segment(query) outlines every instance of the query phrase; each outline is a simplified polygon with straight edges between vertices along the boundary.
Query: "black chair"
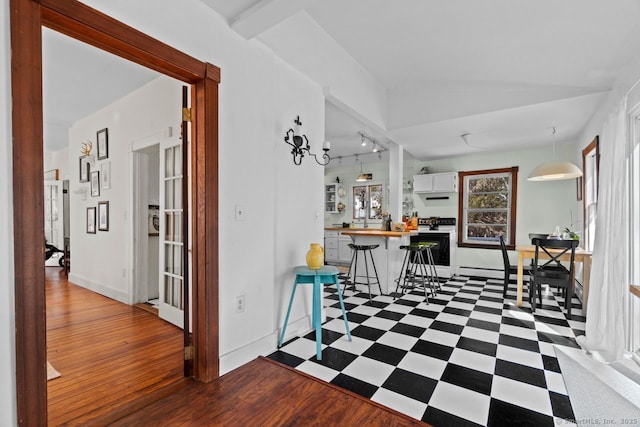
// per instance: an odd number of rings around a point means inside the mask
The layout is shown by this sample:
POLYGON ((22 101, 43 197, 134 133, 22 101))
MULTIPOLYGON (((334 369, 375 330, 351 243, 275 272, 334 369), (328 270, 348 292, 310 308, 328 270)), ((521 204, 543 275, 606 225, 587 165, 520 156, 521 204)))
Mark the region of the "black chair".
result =
POLYGON ((534 238, 545 239, 548 237, 548 233, 529 233, 528 236, 532 243, 533 244, 534 244, 533 241, 534 238))
POLYGON ((575 254, 575 250, 580 241, 575 240, 545 239, 535 238, 531 240, 535 246, 534 265, 530 275, 529 292, 529 296, 532 312, 535 312, 536 304, 536 293, 542 306, 541 291, 541 285, 546 284, 556 286, 563 289, 564 299, 564 304, 567 314, 567 318, 571 320, 571 300, 575 291, 574 268, 575 254), (568 263, 568 268, 561 262, 561 258, 565 258, 568 263))
MULTIPOLYGON (((517 266, 512 266, 510 263, 506 246, 504 238, 501 234, 500 239, 500 244, 502 252, 503 259, 504 265, 504 277, 503 298, 506 297, 509 281, 511 274, 517 274, 517 266)), ((531 266, 523 266, 523 279, 525 274, 528 274, 531 270, 531 266)))

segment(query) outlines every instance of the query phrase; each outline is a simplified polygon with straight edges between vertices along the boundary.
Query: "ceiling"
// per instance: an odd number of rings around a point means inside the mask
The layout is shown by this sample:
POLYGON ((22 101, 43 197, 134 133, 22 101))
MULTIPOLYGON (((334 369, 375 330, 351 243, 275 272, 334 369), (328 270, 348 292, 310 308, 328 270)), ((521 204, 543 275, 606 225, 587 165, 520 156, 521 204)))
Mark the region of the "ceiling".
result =
MULTIPOLYGON (((371 146, 361 147, 359 132, 363 131, 384 146, 397 142, 415 157, 424 160, 480 152, 548 145, 554 142, 575 142, 587 122, 619 76, 640 51, 640 3, 636 0, 481 0, 200 0, 226 18, 231 27, 247 38, 256 38, 277 52, 287 48, 291 33, 272 31, 300 19, 310 19, 381 87, 386 98, 384 126, 375 125, 353 109, 327 102, 325 136, 332 142, 332 158, 371 151, 371 146), (470 134, 465 143, 461 134, 470 134)), ((45 130, 62 128, 155 78, 157 74, 49 31, 44 32, 45 130)), ((48 137, 46 144, 56 145, 57 137, 48 137)), ((305 38, 307 34, 297 33, 294 37, 305 38)))

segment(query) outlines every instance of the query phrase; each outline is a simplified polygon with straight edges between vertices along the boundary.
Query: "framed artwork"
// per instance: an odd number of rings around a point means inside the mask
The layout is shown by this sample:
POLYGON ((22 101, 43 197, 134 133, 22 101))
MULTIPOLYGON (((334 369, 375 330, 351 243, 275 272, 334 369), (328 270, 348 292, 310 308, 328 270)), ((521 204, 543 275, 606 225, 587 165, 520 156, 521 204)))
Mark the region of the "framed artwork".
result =
POLYGON ((98 230, 103 231, 109 231, 109 201, 103 201, 98 203, 98 230))
POLYGON ((98 171, 93 171, 90 173, 91 195, 93 197, 101 196, 100 195, 100 180, 99 176, 100 172, 98 171))
POLYGON ((86 232, 89 234, 96 234, 96 207, 90 207, 86 208, 86 232))
POLYGON ((104 189, 110 189, 111 187, 111 179, 110 166, 110 162, 106 162, 102 164, 101 165, 100 175, 101 181, 101 188, 104 189))
POLYGON ((108 128, 105 128, 97 131, 97 159, 99 160, 108 159, 108 128))
POLYGON ((79 161, 79 182, 83 183, 85 182, 89 182, 90 176, 90 162, 88 157, 86 156, 80 156, 79 161))

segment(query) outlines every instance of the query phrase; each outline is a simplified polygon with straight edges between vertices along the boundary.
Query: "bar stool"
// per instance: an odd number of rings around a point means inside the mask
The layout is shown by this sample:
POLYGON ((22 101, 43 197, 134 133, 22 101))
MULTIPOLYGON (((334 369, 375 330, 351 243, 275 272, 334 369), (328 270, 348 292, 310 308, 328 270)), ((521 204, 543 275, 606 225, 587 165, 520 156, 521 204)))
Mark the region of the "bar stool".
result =
POLYGON ((425 259, 427 262, 430 278, 436 289, 439 291, 441 290, 441 286, 439 277, 437 271, 435 261, 433 256, 432 249, 437 247, 440 244, 437 242, 422 242, 425 247, 423 253, 427 255, 425 259))
POLYGON ((316 340, 316 354, 317 360, 322 360, 321 343, 322 343, 321 324, 322 296, 321 288, 323 284, 335 284, 337 288, 338 297, 343 316, 346 331, 349 341, 352 340, 348 323, 345 309, 338 279, 338 269, 333 266, 324 265, 320 269, 312 270, 305 266, 299 266, 294 268, 295 279, 285 320, 280 337, 278 347, 282 346, 289 317, 296 290, 298 284, 313 284, 312 313, 312 326, 315 330, 316 340))
POLYGON ((433 257, 431 253, 430 248, 436 244, 435 242, 419 242, 408 245, 400 246, 400 249, 406 251, 399 276, 396 280, 396 295, 401 288, 403 295, 406 289, 414 289, 419 287, 423 288, 427 304, 429 303, 429 299, 427 291, 427 283, 433 296, 437 293, 434 281, 437 276, 433 262, 433 257), (425 260, 425 253, 428 255, 425 260))
POLYGON ((369 293, 369 300, 372 301, 371 290, 371 285, 378 285, 381 295, 383 295, 374 259, 372 254, 372 250, 378 248, 379 244, 369 245, 358 245, 351 243, 347 245, 352 249, 353 253, 350 265, 347 279, 345 283, 343 294, 349 285, 353 286, 354 293, 356 289, 356 285, 367 285, 369 293), (365 271, 365 275, 358 275, 358 253, 362 253, 365 271), (368 252, 371 265, 375 276, 370 276, 369 269, 369 262, 367 258, 367 254, 368 252), (362 281, 358 281, 359 277, 362 281), (375 281, 371 280, 375 278, 375 281))

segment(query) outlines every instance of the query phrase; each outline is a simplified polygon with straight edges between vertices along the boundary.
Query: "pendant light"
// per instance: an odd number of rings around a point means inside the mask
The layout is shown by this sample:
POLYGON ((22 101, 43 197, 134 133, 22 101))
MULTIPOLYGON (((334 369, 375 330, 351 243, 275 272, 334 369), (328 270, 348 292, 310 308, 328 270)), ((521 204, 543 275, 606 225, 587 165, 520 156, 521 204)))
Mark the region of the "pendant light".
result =
POLYGON ((362 167, 363 165, 362 161, 361 164, 361 172, 359 176, 358 176, 356 180, 357 182, 361 182, 368 181, 372 179, 372 174, 370 173, 363 173, 362 167))
MULTIPOLYGON (((554 138, 553 145, 553 156, 554 160, 540 164, 532 170, 527 179, 530 181, 542 181, 565 180, 577 178, 583 175, 583 173, 574 163, 563 161, 555 161, 555 140, 554 138)), ((557 130, 554 126, 552 133, 554 136, 557 130)))

